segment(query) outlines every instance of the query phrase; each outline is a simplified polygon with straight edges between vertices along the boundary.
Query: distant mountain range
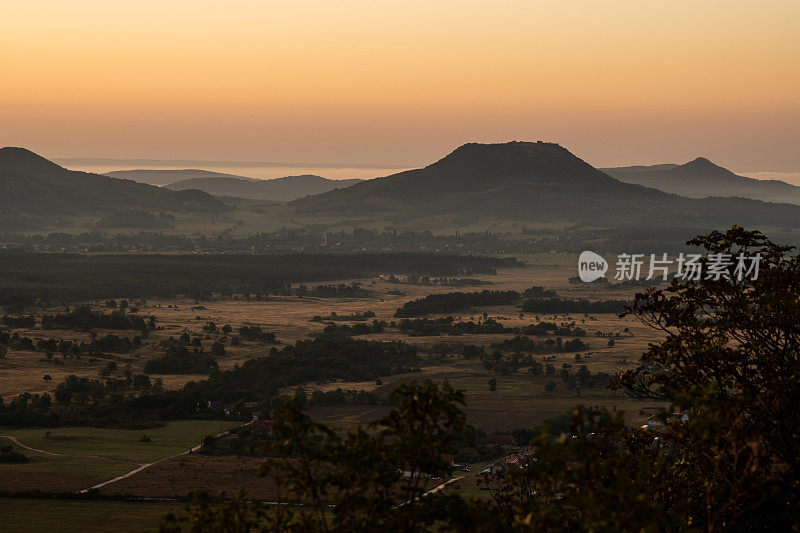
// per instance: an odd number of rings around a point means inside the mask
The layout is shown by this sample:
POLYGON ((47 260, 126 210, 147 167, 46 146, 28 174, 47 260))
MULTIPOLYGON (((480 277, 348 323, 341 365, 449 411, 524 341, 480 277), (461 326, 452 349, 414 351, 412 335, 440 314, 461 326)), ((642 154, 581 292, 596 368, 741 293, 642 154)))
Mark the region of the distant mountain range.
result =
POLYGON ((118 212, 127 213, 134 212, 138 216, 156 211, 216 213, 230 210, 223 202, 202 191, 175 191, 122 179, 117 179, 102 175, 68 170, 24 148, 7 147, 0 149, 0 231, 15 231, 71 224, 80 219, 84 224, 118 212))
POLYGON ((800 204, 800 188, 779 180, 759 180, 738 175, 713 163, 702 156, 685 164, 662 164, 650 166, 638 166, 606 168, 600 170, 623 182, 641 185, 684 196, 698 198, 713 196, 731 196, 756 199, 771 202, 779 202, 800 204))
POLYGON ((279 201, 284 202, 330 191, 336 189, 348 187, 364 180, 356 179, 333 180, 314 175, 300 175, 264 180, 257 180, 246 178, 229 176, 213 177, 196 177, 182 180, 165 186, 177 191, 192 189, 201 190, 216 196, 228 196, 259 200, 279 201))
POLYGON ((473 225, 478 221, 506 221, 545 223, 558 221, 589 227, 645 226, 650 227, 725 227, 735 223, 748 226, 796 227, 800 221, 800 207, 787 204, 770 204, 745 198, 718 198, 690 199, 639 185, 624 183, 589 165, 558 144, 539 142, 513 142, 502 144, 465 144, 442 159, 424 168, 407 171, 302 199, 290 203, 299 215, 343 218, 351 223, 369 221, 419 222, 430 226, 463 227, 473 225))
POLYGON ((243 180, 253 180, 255 179, 236 175, 205 170, 197 169, 158 170, 142 169, 133 169, 107 172, 103 175, 116 178, 132 180, 137 182, 160 186, 165 186, 179 181, 197 178, 233 178, 243 180))
POLYGON ((215 196, 226 196, 268 201, 285 202, 311 195, 326 192, 334 189, 347 187, 364 180, 356 179, 333 180, 314 175, 289 176, 275 179, 259 179, 198 169, 164 170, 128 170, 108 172, 108 176, 163 186, 176 191, 192 189, 200 190, 215 196))
MULTIPOLYGON (((371 180, 331 180, 311 175, 259 180, 200 170, 168 171, 136 171, 141 180, 160 173, 181 179, 162 188, 117 177, 134 171, 112 173, 115 177, 68 170, 23 148, 0 148, 0 232, 60 227, 159 228, 174 224, 176 213, 224 213, 233 209, 211 194, 263 200, 290 201, 286 206, 277 206, 264 220, 267 228, 283 223, 320 224, 324 227, 392 224, 429 230, 483 230, 491 228, 559 227, 577 229, 633 229, 639 233, 650 228, 723 228, 735 224, 759 228, 797 229, 800 222, 800 206, 723 195, 742 194, 743 186, 761 192, 775 186, 775 199, 793 201, 796 187, 780 182, 761 182, 738 176, 701 158, 684 165, 664 165, 609 170, 622 178, 618 179, 589 165, 558 144, 539 142, 514 142, 501 144, 466 144, 429 166, 371 180), (690 198, 625 181, 640 180, 645 176, 649 186, 667 188, 698 197, 690 198)), ((206 216, 196 218, 202 228, 206 216)))

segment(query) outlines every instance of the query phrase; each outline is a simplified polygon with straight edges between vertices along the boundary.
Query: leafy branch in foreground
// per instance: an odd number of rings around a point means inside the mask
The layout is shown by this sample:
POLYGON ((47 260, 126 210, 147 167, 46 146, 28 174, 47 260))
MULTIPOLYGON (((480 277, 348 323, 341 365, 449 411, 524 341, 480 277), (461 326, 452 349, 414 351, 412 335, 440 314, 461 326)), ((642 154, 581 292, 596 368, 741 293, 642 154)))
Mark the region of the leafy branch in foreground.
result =
POLYGON ((665 289, 651 289, 639 295, 627 312, 664 333, 667 339, 651 347, 642 355, 642 366, 621 376, 623 385, 643 391, 655 391, 673 402, 673 410, 686 415, 663 421, 667 429, 661 437, 662 445, 679 453, 671 467, 674 484, 683 488, 680 497, 696 503, 688 510, 690 523, 707 525, 710 529, 740 527, 744 524, 784 526, 792 522, 793 510, 800 502, 800 413, 796 408, 800 395, 800 259, 791 247, 775 245, 760 233, 735 226, 726 232, 716 232, 691 240, 689 244, 705 248, 709 254, 761 255, 760 270, 757 279, 739 279, 730 272, 728 277, 673 283, 665 289))
MULTIPOLYGON (((453 468, 441 455, 470 443, 465 416, 459 407, 464 404, 463 393, 445 385, 411 383, 399 386, 393 393, 395 408, 385 417, 365 427, 359 427, 340 433, 310 419, 297 399, 286 400, 272 413, 274 438, 268 451, 274 456, 263 465, 262 474, 276 480, 281 501, 287 504, 271 507, 267 513, 265 506, 247 500, 241 495, 222 507, 214 508, 204 501, 195 501, 189 526, 193 531, 241 531, 259 523, 259 528, 290 531, 358 531, 382 529, 389 531, 420 531, 434 524, 460 529, 460 513, 453 513, 453 505, 462 506, 460 498, 440 492, 425 494, 450 474, 453 468)), ((183 524, 173 516, 168 516, 162 526, 164 530, 180 529, 183 524)))

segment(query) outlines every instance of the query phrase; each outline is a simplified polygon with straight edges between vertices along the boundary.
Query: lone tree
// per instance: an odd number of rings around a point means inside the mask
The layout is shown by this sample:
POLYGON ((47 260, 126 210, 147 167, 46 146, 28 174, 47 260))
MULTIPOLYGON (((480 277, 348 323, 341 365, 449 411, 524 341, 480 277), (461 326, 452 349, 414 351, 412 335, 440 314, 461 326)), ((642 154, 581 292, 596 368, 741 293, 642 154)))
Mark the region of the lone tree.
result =
POLYGON ((495 378, 491 378, 488 382, 489 390, 493 395, 496 392, 497 388, 497 382, 495 378))

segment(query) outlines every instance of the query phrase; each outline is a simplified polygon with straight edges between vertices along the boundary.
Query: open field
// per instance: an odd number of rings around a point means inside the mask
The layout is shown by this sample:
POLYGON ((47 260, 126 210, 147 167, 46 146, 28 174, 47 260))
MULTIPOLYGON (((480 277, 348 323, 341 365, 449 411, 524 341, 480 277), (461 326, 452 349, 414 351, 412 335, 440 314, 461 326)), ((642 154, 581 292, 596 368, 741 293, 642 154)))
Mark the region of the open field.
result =
POLYGON ((42 490, 57 492, 82 490, 107 479, 123 474, 140 466, 186 451, 199 444, 204 436, 216 434, 238 424, 230 422, 206 421, 175 421, 160 427, 137 430, 76 427, 55 428, 51 430, 39 429, 3 429, 0 433, 0 443, 8 444, 10 440, 2 437, 13 437, 20 443, 39 451, 27 449, 17 449, 30 459, 28 463, 10 464, 0 464, 0 485, 6 490, 42 490), (151 442, 139 442, 145 434, 151 442))
MULTIPOLYGON (((524 258, 532 264, 524 268, 499 269, 498 275, 476 276, 493 284, 488 287, 465 287, 427 286, 389 283, 375 279, 330 280, 327 284, 359 282, 374 295, 369 298, 321 298, 274 296, 265 301, 246 301, 242 299, 222 298, 200 302, 182 298, 152 299, 139 306, 141 315, 154 315, 160 328, 150 333, 140 350, 114 356, 122 369, 128 365, 134 373, 141 372, 146 361, 164 353, 157 348, 158 342, 171 336, 176 337, 183 332, 200 333, 203 325, 212 320, 219 327, 229 323, 234 329, 244 324, 254 324, 275 333, 280 343, 293 343, 323 329, 324 325, 310 320, 314 315, 345 314, 355 312, 374 311, 376 319, 392 321, 395 310, 406 302, 429 294, 488 289, 521 291, 535 285, 558 291, 559 295, 569 298, 612 299, 631 297, 635 291, 631 289, 621 292, 584 284, 570 284, 567 279, 574 274, 573 257, 555 254, 542 254, 524 258), (391 291, 401 291, 404 295, 386 294, 391 291)), ((0 397, 8 399, 22 392, 40 393, 53 391, 62 378, 70 374, 94 378, 107 361, 102 359, 94 360, 56 357, 48 361, 41 352, 11 351, 5 359, 0 359, 0 397), (42 379, 46 373, 54 379, 46 382, 42 379)), ((504 317, 503 325, 516 326, 529 324, 535 321, 535 315, 520 316, 516 306, 495 306, 487 308, 477 308, 455 315, 466 320, 475 319, 485 312, 491 317, 504 317)), ((240 346, 226 346, 226 355, 218 359, 219 368, 227 369, 249 358, 265 355, 271 346, 258 343, 244 343, 240 346)), ((576 321, 581 327, 613 331, 636 327, 635 323, 618 319, 613 315, 595 317, 598 321, 589 321, 577 316, 539 317, 560 322, 576 321)), ((90 334, 63 330, 50 331, 21 329, 17 332, 33 339, 50 338, 90 341, 90 334)), ((613 354, 633 358, 653 335, 645 328, 638 327, 634 338, 641 341, 618 346, 613 354)), ((153 375, 164 379, 167 388, 180 388, 186 381, 201 379, 202 375, 153 375)), ((480 339, 475 336, 458 337, 459 342, 480 344, 494 342, 497 338, 480 339)), ((134 332, 96 330, 98 336, 114 333, 120 336, 134 336, 134 332)), ((386 334, 375 335, 371 338, 400 339, 400 335, 390 329, 386 334)), ((406 339, 412 342, 437 342, 446 338, 426 337, 406 339)), ((95 302, 96 308, 104 310, 100 302, 95 302)))
MULTIPOLYGON (((657 402, 630 399, 621 391, 612 391, 602 388, 585 390, 580 394, 565 389, 560 377, 533 376, 524 370, 507 376, 497 375, 486 371, 479 361, 456 360, 452 362, 438 363, 434 366, 423 367, 422 372, 411 375, 396 375, 383 380, 383 385, 378 386, 373 383, 332 383, 321 388, 329 390, 338 387, 374 391, 383 391, 388 394, 392 387, 410 379, 419 380, 429 379, 440 382, 446 381, 465 392, 466 406, 465 411, 471 424, 487 432, 498 430, 509 431, 518 428, 529 428, 542 423, 545 419, 560 415, 579 404, 605 407, 613 411, 624 410, 629 423, 641 424, 657 408, 667 407, 657 402), (489 392, 488 381, 492 376, 497 380, 497 392, 489 392), (545 393, 544 384, 551 380, 556 381, 556 390, 545 393)), ((310 412, 315 419, 336 425, 367 423, 385 414, 389 408, 374 406, 346 406, 313 406, 310 412)), ((619 368, 617 364, 601 361, 584 361, 593 373, 598 369, 619 368)), ((307 390, 318 388, 309 383, 307 390)))
POLYGON ((135 475, 107 486, 100 489, 101 494, 116 495, 134 494, 139 497, 154 498, 164 498, 185 497, 190 491, 203 491, 215 496, 220 495, 231 496, 241 489, 245 489, 250 497, 265 501, 273 501, 280 498, 273 480, 259 475, 259 469, 266 459, 254 457, 210 456, 199 454, 187 454, 160 462, 135 475))
POLYGON ((109 530, 124 532, 135 532, 158 531, 159 522, 165 514, 172 512, 177 516, 185 515, 184 504, 176 502, 135 502, 113 501, 4 498, 0 501, 0 533, 54 531, 69 533, 82 533, 86 531, 109 530))

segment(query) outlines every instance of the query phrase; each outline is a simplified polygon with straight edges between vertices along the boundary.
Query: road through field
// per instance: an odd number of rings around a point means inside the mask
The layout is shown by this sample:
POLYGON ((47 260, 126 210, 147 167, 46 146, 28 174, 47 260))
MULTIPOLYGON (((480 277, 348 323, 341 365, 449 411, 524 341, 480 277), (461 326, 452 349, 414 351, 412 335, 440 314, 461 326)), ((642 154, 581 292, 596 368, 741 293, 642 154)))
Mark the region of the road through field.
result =
MULTIPOLYGON (((128 472, 121 475, 100 483, 79 491, 82 494, 94 489, 99 489, 108 485, 132 476, 155 464, 177 457, 197 452, 202 447, 202 443, 189 450, 176 454, 148 463, 142 463, 136 468, 128 472)), ((216 439, 228 433, 228 430, 217 435, 216 439)), ((245 426, 249 425, 253 422, 248 422, 245 426)))
POLYGON ((34 448, 24 444, 14 437, 6 435, 0 435, 0 438, 5 438, 11 441, 18 446, 24 449, 35 452, 49 455, 54 456, 62 456, 62 454, 34 448))

